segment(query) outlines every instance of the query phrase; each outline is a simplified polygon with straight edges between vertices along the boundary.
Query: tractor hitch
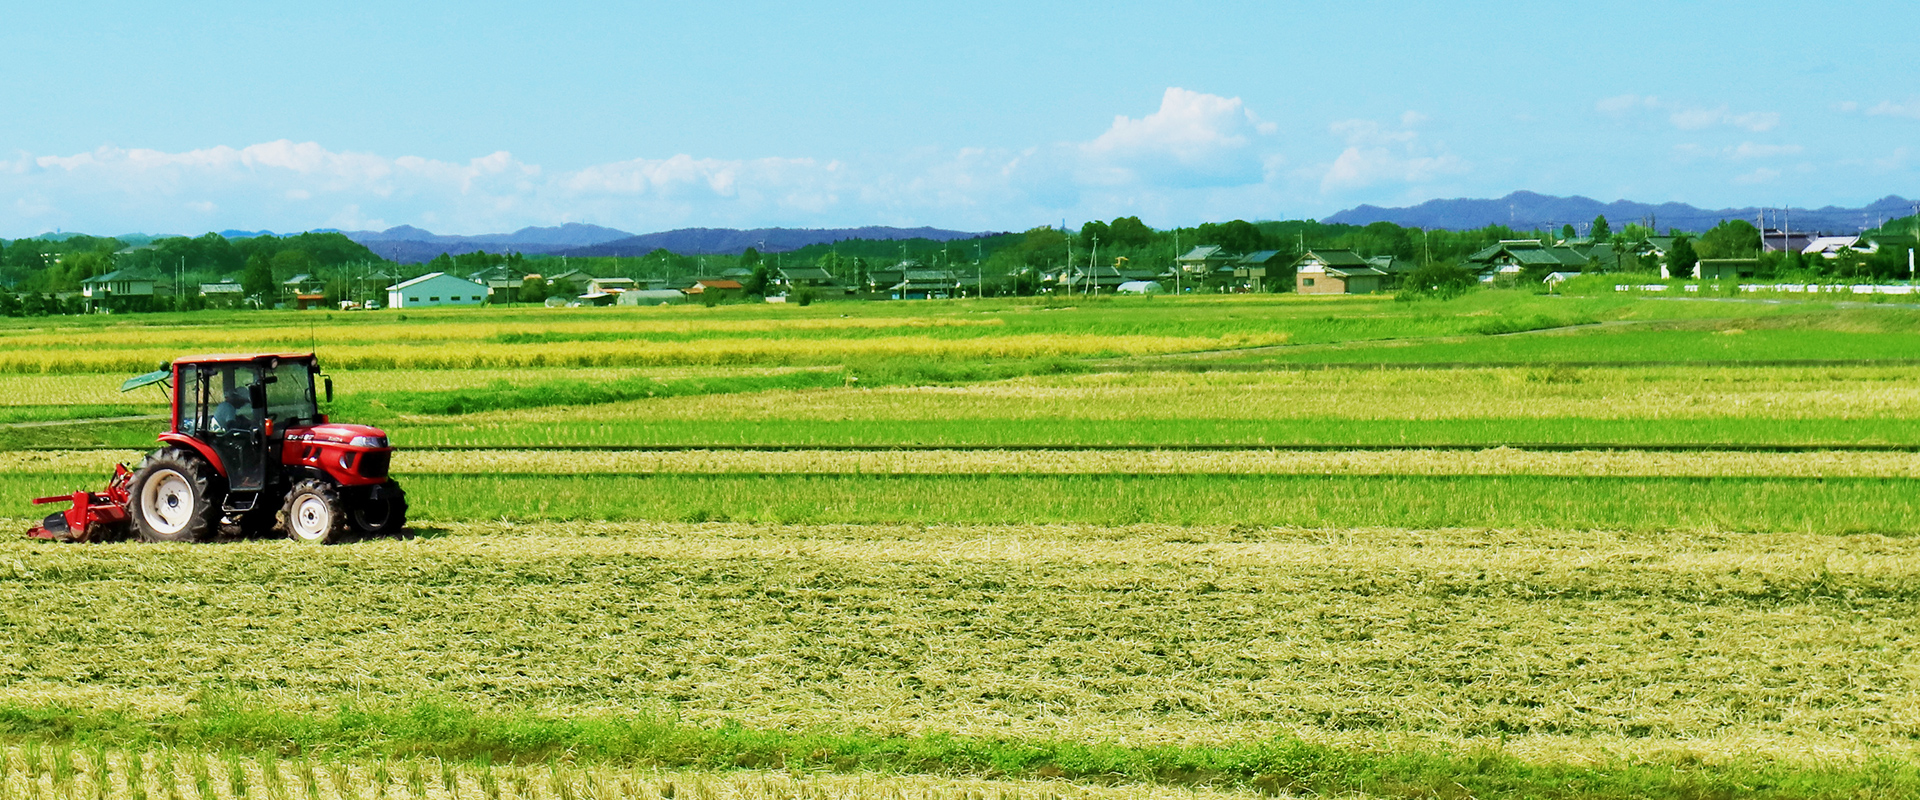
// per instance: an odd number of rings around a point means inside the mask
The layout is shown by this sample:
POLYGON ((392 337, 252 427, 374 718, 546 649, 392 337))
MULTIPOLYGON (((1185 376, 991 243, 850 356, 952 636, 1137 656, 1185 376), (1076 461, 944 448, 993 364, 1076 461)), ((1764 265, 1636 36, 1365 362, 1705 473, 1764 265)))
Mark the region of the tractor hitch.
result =
POLYGON ((68 511, 53 513, 27 531, 29 537, 68 542, 84 542, 117 538, 125 533, 128 521, 130 472, 124 464, 119 464, 105 492, 76 491, 72 494, 32 499, 32 504, 46 504, 68 502, 72 504, 68 511))

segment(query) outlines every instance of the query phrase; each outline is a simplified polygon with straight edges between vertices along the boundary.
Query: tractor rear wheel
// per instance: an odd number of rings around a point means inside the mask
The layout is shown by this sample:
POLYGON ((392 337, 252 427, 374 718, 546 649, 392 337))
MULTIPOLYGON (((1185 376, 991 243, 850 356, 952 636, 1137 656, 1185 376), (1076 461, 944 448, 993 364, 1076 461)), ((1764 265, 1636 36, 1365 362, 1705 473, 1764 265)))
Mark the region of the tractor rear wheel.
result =
POLYGON ((395 481, 389 481, 379 488, 380 498, 362 497, 355 502, 349 514, 349 520, 358 533, 371 537, 383 537, 397 535, 404 529, 408 508, 404 492, 395 481))
POLYGON ((132 521, 140 539, 150 542, 190 542, 204 539, 217 528, 221 513, 221 501, 224 495, 224 482, 207 462, 198 455, 178 448, 166 448, 150 455, 131 479, 129 489, 132 521))
POLYGON ((278 516, 278 528, 295 541, 311 544, 327 544, 342 541, 347 531, 347 517, 342 506, 338 490, 329 482, 316 479, 308 479, 294 483, 278 516))

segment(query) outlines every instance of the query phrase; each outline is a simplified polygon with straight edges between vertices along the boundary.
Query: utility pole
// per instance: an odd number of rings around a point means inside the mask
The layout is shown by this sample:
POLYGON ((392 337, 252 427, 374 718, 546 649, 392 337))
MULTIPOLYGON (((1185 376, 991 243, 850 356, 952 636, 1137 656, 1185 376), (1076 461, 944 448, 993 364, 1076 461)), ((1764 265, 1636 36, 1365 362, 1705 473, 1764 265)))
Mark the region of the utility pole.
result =
POLYGON ((984 298, 984 292, 983 251, 981 243, 976 242, 976 278, 977 282, 976 291, 976 297, 984 298))
POLYGON ((1097 278, 1095 274, 1097 267, 1097 255, 1098 237, 1096 235, 1092 237, 1093 241, 1089 264, 1089 291, 1093 294, 1097 294, 1097 278))

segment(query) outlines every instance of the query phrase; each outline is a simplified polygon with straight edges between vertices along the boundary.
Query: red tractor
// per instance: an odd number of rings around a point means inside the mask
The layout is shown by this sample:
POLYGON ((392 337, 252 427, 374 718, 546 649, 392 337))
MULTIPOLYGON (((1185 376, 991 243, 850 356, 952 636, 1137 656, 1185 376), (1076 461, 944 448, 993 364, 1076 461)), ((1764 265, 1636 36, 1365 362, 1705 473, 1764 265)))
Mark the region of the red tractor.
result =
POLYGON ((321 375, 313 353, 186 356, 157 371, 126 381, 122 391, 162 382, 171 384, 171 427, 158 437, 163 445, 131 471, 120 465, 106 491, 36 499, 35 503, 73 502, 71 510, 52 515, 28 532, 34 537, 84 542, 126 534, 128 526, 144 541, 199 541, 224 531, 249 536, 276 530, 297 541, 320 544, 350 538, 395 534, 403 529, 407 508, 404 493, 388 474, 392 450, 384 431, 366 426, 330 423, 318 408, 317 377, 331 402, 332 380, 321 375))

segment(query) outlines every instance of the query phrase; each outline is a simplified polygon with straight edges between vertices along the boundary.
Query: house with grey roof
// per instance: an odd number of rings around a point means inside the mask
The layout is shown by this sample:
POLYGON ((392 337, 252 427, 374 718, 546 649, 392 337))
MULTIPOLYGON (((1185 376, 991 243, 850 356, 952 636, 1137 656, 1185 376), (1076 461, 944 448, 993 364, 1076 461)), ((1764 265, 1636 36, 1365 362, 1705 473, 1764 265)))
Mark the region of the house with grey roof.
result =
POLYGON ((795 266, 793 267, 781 267, 778 271, 776 281, 778 285, 790 289, 827 287, 837 285, 836 277, 826 270, 815 266, 795 266))
POLYGON ((1294 261, 1296 291, 1302 294, 1360 294, 1382 291, 1389 275, 1350 249, 1310 249, 1294 261))
POLYGON ((1219 246, 1204 245, 1195 247, 1187 253, 1176 258, 1176 266, 1186 277, 1203 279, 1210 277, 1223 268, 1231 271, 1233 261, 1237 258, 1219 246))

